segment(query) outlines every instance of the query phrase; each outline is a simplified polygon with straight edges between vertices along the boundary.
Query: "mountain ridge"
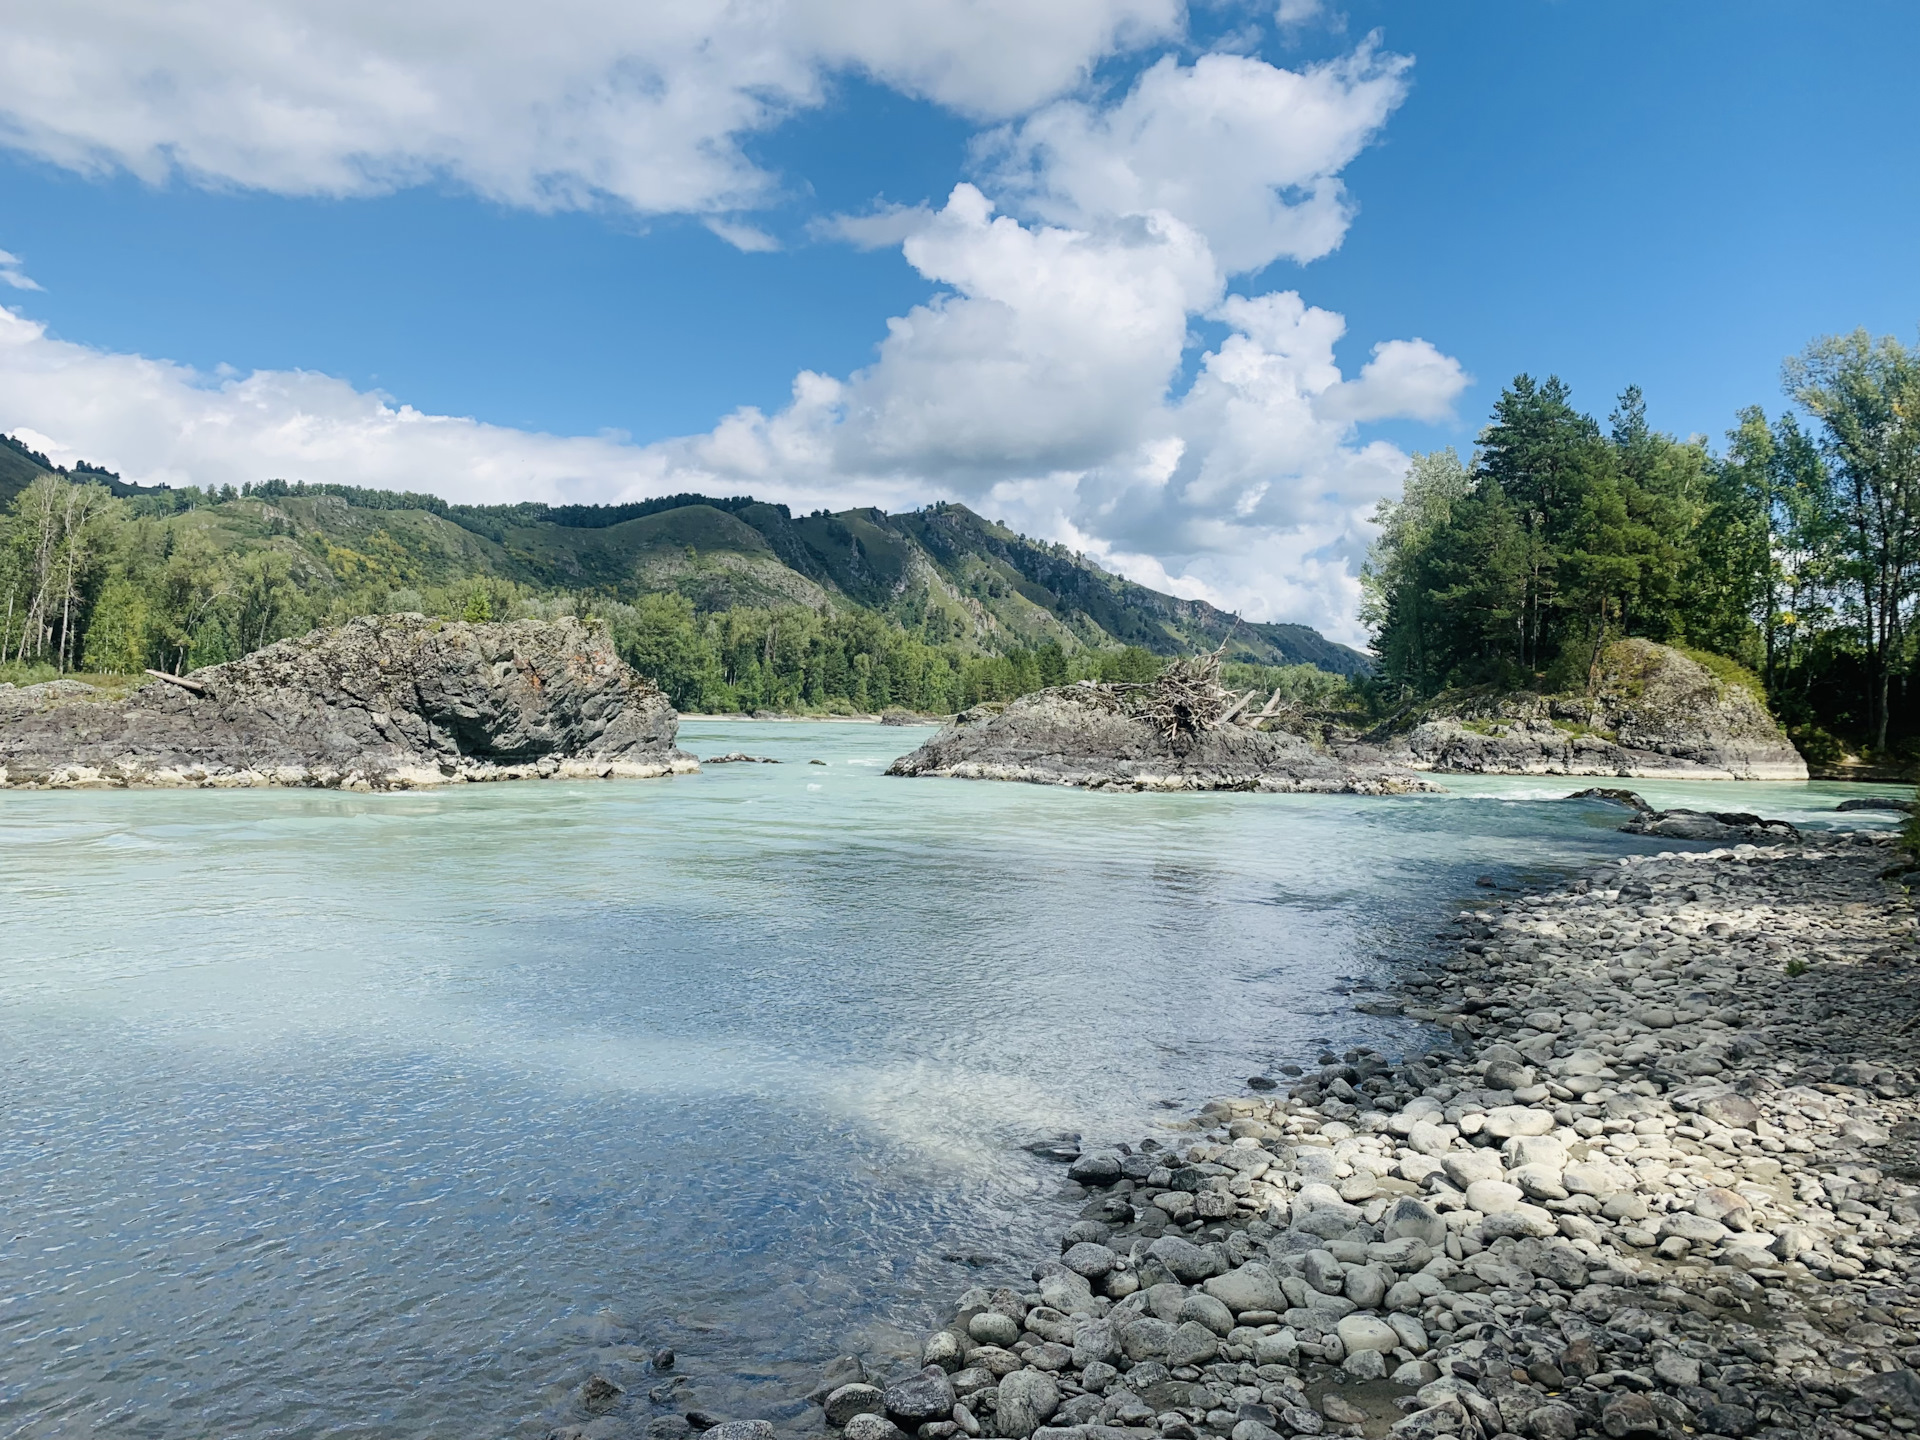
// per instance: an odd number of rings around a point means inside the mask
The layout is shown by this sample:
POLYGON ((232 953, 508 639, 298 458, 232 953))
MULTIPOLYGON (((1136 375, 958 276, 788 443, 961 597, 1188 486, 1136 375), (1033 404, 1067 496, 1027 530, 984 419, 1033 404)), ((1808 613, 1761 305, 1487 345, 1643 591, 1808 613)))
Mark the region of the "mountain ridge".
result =
POLYGON ((222 551, 282 553, 301 583, 323 592, 353 577, 386 576, 394 588, 488 576, 539 589, 585 591, 627 600, 662 592, 683 595, 700 613, 744 606, 871 610, 934 643, 952 642, 987 655, 1053 643, 1067 650, 1135 645, 1161 656, 1225 646, 1226 659, 1267 665, 1309 663, 1343 676, 1371 674, 1371 658, 1302 624, 1245 621, 1204 601, 1180 599, 1126 579, 1059 545, 1031 539, 950 501, 892 515, 874 506, 796 515, 784 504, 742 496, 675 495, 617 505, 460 505, 429 494, 271 480, 237 490, 133 486, 97 466, 62 470, 9 436, 0 439, 0 507, 43 474, 103 484, 134 511, 222 551))

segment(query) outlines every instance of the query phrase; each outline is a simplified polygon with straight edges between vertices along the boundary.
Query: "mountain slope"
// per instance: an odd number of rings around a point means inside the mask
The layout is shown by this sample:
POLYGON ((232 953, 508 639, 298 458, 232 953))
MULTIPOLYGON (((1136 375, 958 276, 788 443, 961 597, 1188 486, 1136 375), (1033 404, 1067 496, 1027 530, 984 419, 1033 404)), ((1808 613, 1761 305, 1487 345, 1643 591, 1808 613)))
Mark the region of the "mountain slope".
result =
MULTIPOLYGON (((1370 658, 1305 626, 1244 622, 1204 602, 1177 599, 1109 573, 1063 547, 1030 540, 955 503, 894 515, 872 508, 793 516, 786 506, 737 497, 674 496, 617 506, 459 506, 428 495, 270 482, 237 493, 138 489, 100 471, 76 472, 67 478, 105 483, 142 521, 212 553, 281 555, 301 588, 324 594, 382 586, 392 593, 489 577, 544 591, 563 590, 631 601, 648 594, 677 593, 703 613, 741 607, 876 611, 925 640, 988 655, 1055 644, 1067 651, 1132 644, 1162 655, 1226 646, 1227 659, 1264 664, 1310 663, 1340 674, 1368 674, 1370 658)), ((0 449, 0 504, 47 471, 43 458, 9 439, 0 449)))

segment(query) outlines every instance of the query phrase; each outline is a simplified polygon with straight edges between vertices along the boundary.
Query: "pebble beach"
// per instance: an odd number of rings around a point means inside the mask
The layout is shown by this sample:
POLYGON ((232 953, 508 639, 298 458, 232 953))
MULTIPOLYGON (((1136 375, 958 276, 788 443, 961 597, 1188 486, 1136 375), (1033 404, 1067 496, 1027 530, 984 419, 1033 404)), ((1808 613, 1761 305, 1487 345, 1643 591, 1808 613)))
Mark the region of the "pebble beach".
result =
MULTIPOLYGON (((1018 1440, 1268 1440, 1291 1435, 1521 1437, 1886 1437, 1920 1428, 1920 1105, 1912 1086, 1920 1016, 1914 904, 1889 869, 1896 856, 1885 833, 1831 833, 1804 844, 1633 857, 1546 892, 1465 909, 1396 993, 1362 1003, 1430 1023, 1431 1049, 1395 1058, 1363 1049, 1322 1055, 1317 1069, 1264 1078, 1134 1142, 1079 1155, 1068 1169, 1081 1214, 1033 1269, 1031 1287, 968 1290, 912 1366, 879 1375, 850 1355, 830 1366, 813 1398, 844 1440, 997 1436, 1018 1440)), ((768 1423, 660 1414, 648 1427, 658 1440, 706 1427, 720 1440, 769 1436, 768 1423)))

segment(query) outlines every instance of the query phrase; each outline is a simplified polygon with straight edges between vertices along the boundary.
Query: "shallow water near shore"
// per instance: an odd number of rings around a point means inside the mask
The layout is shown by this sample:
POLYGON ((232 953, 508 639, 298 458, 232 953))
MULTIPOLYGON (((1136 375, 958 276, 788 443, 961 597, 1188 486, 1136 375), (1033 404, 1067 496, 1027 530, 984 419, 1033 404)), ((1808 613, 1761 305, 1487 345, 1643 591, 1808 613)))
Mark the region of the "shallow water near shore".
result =
MULTIPOLYGON (((1052 788, 883 777, 884 766, 929 731, 858 725, 688 722, 682 744, 704 756, 739 749, 784 760, 656 782, 510 784, 378 797, 292 791, 0 793, 0 1097, 0 1433, 36 1436, 463 1436, 535 1434, 568 1417, 567 1390, 596 1370, 629 1387, 644 1422, 647 1350, 678 1349, 684 1405, 800 1423, 816 1364, 844 1349, 890 1350, 970 1282, 1017 1278, 1062 1216, 1058 1170, 1018 1146, 1053 1131, 1126 1139, 1273 1065, 1360 1041, 1393 1050, 1423 1042, 1411 1023, 1352 1014, 1348 991, 1385 980, 1488 875, 1507 887, 1674 845, 1615 834, 1617 809, 1548 802, 1592 781, 1447 776, 1447 796, 1098 795, 1052 788)), ((1635 783, 1653 804, 1753 810, 1805 824, 1891 824, 1831 809, 1867 786, 1635 783)))

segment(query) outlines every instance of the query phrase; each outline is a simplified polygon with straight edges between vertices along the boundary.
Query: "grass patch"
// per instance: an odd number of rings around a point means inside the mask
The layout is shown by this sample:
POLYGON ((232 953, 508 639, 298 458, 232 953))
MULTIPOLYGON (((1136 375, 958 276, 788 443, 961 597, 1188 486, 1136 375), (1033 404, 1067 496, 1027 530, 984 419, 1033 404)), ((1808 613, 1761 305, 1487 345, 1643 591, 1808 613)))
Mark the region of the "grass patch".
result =
POLYGON ((1713 676, 1724 684, 1745 690, 1763 706, 1767 705, 1768 699, 1763 681, 1758 675, 1737 661, 1710 651, 1684 646, 1674 646, 1683 654, 1708 670, 1713 676))
POLYGON ((1792 978, 1797 978, 1806 974, 1812 967, 1805 961, 1797 957, 1786 962, 1785 973, 1792 978))
POLYGON ((11 684, 23 687, 65 678, 112 692, 115 698, 147 683, 150 677, 99 672, 70 672, 63 678, 52 665, 41 663, 0 664, 0 684, 11 684))

